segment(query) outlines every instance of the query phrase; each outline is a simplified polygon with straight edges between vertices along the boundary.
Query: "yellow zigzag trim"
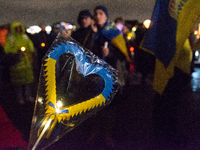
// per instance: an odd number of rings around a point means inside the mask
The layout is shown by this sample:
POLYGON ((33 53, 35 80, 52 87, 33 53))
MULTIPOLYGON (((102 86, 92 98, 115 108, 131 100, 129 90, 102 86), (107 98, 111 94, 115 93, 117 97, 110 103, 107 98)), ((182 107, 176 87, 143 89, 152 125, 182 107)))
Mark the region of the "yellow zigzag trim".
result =
MULTIPOLYGON (((68 114, 69 116, 65 116, 65 113, 64 115, 63 113, 64 117, 63 115, 64 118, 62 119, 66 119, 69 120, 71 116, 72 117, 79 115, 77 114, 85 113, 88 109, 88 111, 96 107, 101 106, 102 106, 103 102, 105 105, 106 100, 102 94, 101 94, 97 96, 96 97, 89 100, 85 101, 81 103, 79 103, 73 106, 71 106, 68 108, 69 112, 69 114, 68 114)), ((61 115, 62 117, 62 113, 61 115)))
POLYGON ((45 73, 46 71, 45 75, 46 77, 45 81, 46 79, 46 95, 47 100, 46 104, 50 103, 49 102, 49 101, 53 103, 55 107, 56 105, 56 83, 55 68, 56 60, 55 60, 51 58, 48 58, 46 59, 47 63, 43 66, 46 66, 45 73))
POLYGON ((72 106, 67 106, 62 109, 63 110, 68 110, 68 113, 62 113, 56 112, 56 109, 49 105, 49 101, 50 102, 56 107, 56 96, 57 98, 56 91, 56 60, 55 60, 51 58, 47 58, 46 61, 45 59, 46 63, 44 66, 46 66, 45 73, 46 80, 45 78, 46 84, 46 100, 47 98, 46 106, 46 110, 45 115, 43 119, 40 123, 42 123, 38 131, 38 137, 41 132, 42 129, 45 125, 47 120, 51 118, 52 122, 53 121, 47 133, 46 138, 49 138, 57 122, 61 123, 69 127, 73 127, 75 125, 73 124, 66 124, 63 122, 61 121, 67 120, 67 122, 71 118, 78 115, 78 114, 85 113, 88 109, 88 111, 94 108, 95 107, 102 106, 106 101, 105 97, 101 94, 95 97, 83 102, 76 104, 72 106))
MULTIPOLYGON (((55 109, 48 105, 50 104, 47 103, 52 102, 56 107, 56 96, 57 98, 56 91, 56 83, 55 68, 56 60, 55 60, 51 58, 48 58, 44 61, 48 62, 44 65, 46 66, 45 72, 46 80, 46 93, 47 97, 46 108, 46 114, 53 114, 56 112, 55 109)), ((82 113, 84 113, 88 110, 90 110, 101 105, 106 102, 106 101, 105 97, 101 94, 97 96, 86 101, 76 104, 72 106, 68 106, 63 108, 63 110, 65 109, 69 110, 69 113, 57 114, 56 117, 58 120, 59 123, 62 120, 70 120, 70 118, 82 113)), ((53 119, 52 117, 54 116, 51 116, 52 120, 53 119)))

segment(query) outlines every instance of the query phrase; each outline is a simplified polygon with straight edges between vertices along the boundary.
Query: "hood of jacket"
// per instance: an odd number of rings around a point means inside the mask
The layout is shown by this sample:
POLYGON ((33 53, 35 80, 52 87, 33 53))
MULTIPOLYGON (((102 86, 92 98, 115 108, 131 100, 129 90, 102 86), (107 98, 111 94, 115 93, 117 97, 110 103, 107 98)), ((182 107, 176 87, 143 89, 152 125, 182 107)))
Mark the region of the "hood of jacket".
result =
POLYGON ((24 34, 25 32, 25 27, 21 24, 23 23, 17 22, 13 22, 10 27, 10 31, 12 35, 24 34), (22 27, 22 32, 21 33, 17 33, 15 29, 17 27, 20 26, 22 27))

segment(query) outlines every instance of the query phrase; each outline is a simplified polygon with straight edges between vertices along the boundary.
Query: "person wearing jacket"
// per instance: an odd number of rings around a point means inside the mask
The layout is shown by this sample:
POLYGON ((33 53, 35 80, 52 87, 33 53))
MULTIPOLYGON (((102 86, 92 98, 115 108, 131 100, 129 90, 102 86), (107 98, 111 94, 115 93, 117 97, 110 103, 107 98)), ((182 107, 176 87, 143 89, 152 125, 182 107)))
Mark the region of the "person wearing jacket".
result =
POLYGON ((12 61, 10 62, 15 61, 9 69, 10 73, 10 78, 11 82, 14 86, 15 93, 17 97, 16 97, 18 102, 22 104, 24 103, 24 100, 28 100, 33 101, 33 99, 31 93, 31 83, 33 83, 34 79, 34 75, 33 71, 32 62, 34 50, 34 46, 32 42, 29 38, 25 33, 25 27, 19 22, 13 22, 10 27, 10 30, 11 34, 7 37, 4 49, 5 54, 12 54, 16 55, 17 61, 13 60, 9 60, 12 61))
POLYGON ((90 50, 92 49, 93 45, 93 40, 95 35, 97 31, 97 27, 94 24, 93 16, 92 15, 89 10, 85 9, 80 11, 78 16, 77 21, 80 27, 75 31, 73 32, 72 33, 71 37, 81 44, 83 46, 90 50))
MULTIPOLYGON (((95 7, 94 12, 94 18, 96 25, 98 29, 93 42, 94 42, 93 47, 91 51, 97 56, 102 59, 114 68, 118 70, 117 65, 118 60, 123 59, 129 60, 126 44, 122 34, 121 33, 116 27, 117 26, 112 26, 108 19, 108 11, 106 7, 101 5, 95 7)), ((92 121, 93 126, 91 134, 88 140, 87 144, 95 143, 95 139, 100 133, 103 137, 107 146, 111 149, 112 149, 116 146, 112 137, 112 130, 114 125, 115 119, 115 111, 117 104, 118 99, 115 99, 119 96, 116 96, 111 104, 107 106, 96 114, 92 121)))

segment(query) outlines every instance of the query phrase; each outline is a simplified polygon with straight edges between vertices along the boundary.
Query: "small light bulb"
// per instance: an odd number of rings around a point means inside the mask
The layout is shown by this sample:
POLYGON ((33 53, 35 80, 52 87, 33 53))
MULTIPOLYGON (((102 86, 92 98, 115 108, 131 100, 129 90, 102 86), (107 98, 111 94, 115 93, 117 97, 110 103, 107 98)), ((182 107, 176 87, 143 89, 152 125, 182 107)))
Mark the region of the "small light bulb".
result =
POLYGON ((40 97, 39 96, 38 101, 40 104, 43 104, 43 99, 44 98, 40 97))
POLYGON ((194 31, 194 35, 198 35, 198 31, 194 31))
POLYGON ((195 51, 195 56, 198 57, 199 55, 199 51, 195 51))
POLYGON ((132 26, 132 31, 136 31, 137 29, 135 25, 133 28, 132 26))
POLYGON ((150 26, 151 22, 152 21, 148 19, 143 22, 143 23, 147 30, 150 26))
POLYGON ((56 104, 57 108, 61 108, 63 105, 63 103, 59 100, 56 104))

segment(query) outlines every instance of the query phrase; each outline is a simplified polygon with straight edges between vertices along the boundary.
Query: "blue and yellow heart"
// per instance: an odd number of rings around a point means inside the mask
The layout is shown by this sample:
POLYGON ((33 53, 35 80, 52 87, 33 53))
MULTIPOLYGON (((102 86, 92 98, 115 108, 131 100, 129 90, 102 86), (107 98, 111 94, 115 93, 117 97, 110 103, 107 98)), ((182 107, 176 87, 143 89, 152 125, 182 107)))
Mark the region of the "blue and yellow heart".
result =
POLYGON ((54 43, 51 49, 47 55, 44 60, 45 64, 44 65, 45 94, 45 113, 42 118, 37 127, 37 135, 39 136, 45 127, 46 123, 51 119, 49 127, 45 138, 49 138, 52 132, 57 129, 58 123, 68 127, 73 127, 75 122, 73 119, 79 117, 78 119, 83 119, 80 117, 85 117, 89 113, 98 108, 104 107, 107 103, 109 104, 113 97, 113 96, 119 88, 119 83, 117 79, 117 74, 113 68, 103 61, 98 58, 93 54, 89 51, 84 49, 78 44, 73 42, 66 41, 64 42, 58 42, 54 43), (58 106, 58 102, 62 101, 61 102, 65 105, 61 107, 58 106), (70 102, 69 103, 70 99, 78 100, 78 102, 70 102), (73 91, 71 87, 76 87, 80 87, 73 91), (73 81, 78 81, 78 85, 73 81), (85 96, 88 92, 90 96, 85 96), (69 92, 71 94, 73 98, 71 98, 69 92), (89 89, 87 90, 80 90, 82 89, 89 89), (77 78, 73 80, 72 78, 77 78), (83 80, 85 82, 80 82, 83 80))

